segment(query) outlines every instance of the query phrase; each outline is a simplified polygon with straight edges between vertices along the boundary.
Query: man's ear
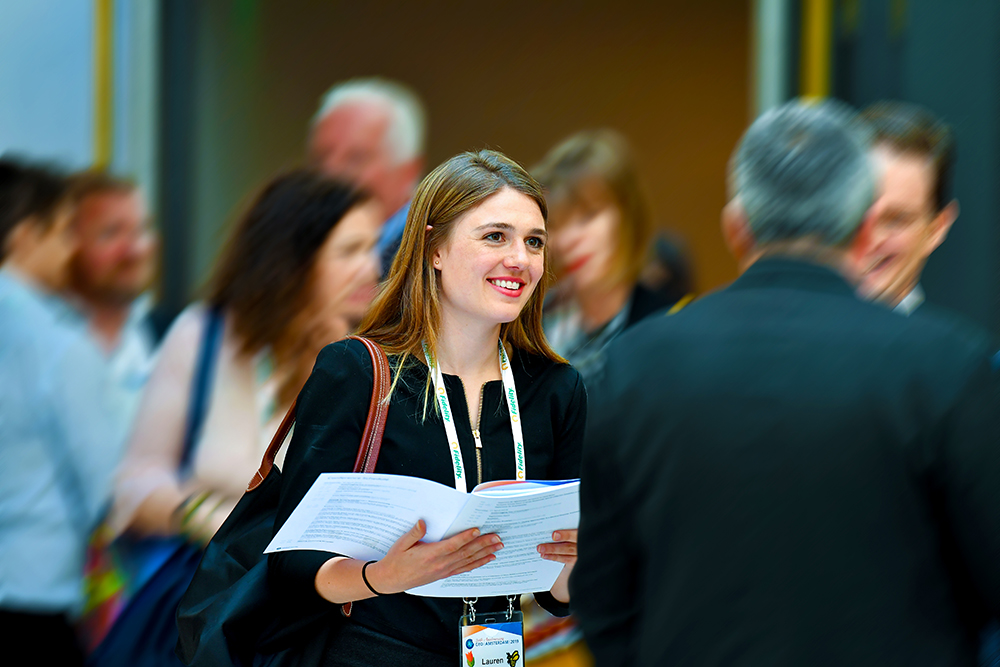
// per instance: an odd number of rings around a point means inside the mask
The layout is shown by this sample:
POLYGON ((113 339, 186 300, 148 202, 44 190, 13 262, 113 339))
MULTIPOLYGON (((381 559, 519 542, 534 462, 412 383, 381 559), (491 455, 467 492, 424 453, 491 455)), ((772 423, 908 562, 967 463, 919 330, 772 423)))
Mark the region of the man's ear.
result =
POLYGON ((741 266, 753 248, 755 244, 744 209, 738 199, 734 198, 723 208, 721 216, 721 227, 724 241, 730 252, 741 266))
POLYGON ((951 227, 959 215, 959 205, 957 200, 952 200, 943 208, 931 222, 931 229, 930 236, 928 240, 929 246, 929 251, 932 251, 942 244, 949 232, 951 227))

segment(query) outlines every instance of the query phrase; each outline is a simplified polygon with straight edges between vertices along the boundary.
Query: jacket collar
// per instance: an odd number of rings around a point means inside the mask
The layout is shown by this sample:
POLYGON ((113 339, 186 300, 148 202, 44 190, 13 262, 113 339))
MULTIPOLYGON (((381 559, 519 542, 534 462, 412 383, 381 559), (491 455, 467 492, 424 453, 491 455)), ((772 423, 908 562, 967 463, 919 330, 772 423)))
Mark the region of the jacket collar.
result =
POLYGON ((857 298, 855 290, 844 277, 830 267, 805 260, 788 257, 772 257, 763 258, 753 263, 728 289, 733 290, 771 288, 793 289, 842 295, 857 298))

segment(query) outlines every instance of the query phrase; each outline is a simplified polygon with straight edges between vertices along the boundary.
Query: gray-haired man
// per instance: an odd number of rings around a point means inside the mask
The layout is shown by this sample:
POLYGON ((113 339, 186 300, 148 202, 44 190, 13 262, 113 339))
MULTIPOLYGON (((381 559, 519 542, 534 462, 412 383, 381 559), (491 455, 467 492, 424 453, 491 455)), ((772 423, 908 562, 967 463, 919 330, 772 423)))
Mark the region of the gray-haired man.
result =
POLYGON ((724 211, 723 234, 741 265, 741 278, 670 317, 648 320, 623 335, 609 351, 606 382, 591 390, 581 489, 580 557, 570 580, 575 613, 599 665, 975 665, 977 629, 1000 607, 1000 383, 990 367, 989 350, 945 321, 907 319, 857 297, 854 254, 865 251, 876 188, 866 145, 843 108, 790 103, 760 117, 743 136, 730 165, 731 202, 724 211))
POLYGON ((381 205, 387 220, 383 228, 378 246, 383 272, 387 271, 398 248, 412 195, 422 172, 425 132, 425 115, 419 99, 413 91, 399 83, 379 78, 350 79, 332 87, 325 95, 311 125, 308 147, 310 162, 331 176, 343 179, 368 191, 381 205))

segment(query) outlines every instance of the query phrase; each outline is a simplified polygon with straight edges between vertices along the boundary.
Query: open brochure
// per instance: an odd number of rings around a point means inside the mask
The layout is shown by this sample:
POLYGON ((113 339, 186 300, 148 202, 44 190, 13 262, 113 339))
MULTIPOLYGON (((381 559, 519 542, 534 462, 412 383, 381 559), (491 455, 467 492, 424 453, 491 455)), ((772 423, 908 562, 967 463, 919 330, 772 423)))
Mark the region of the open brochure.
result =
POLYGON ((537 550, 538 544, 550 542, 554 530, 577 528, 579 520, 579 480, 553 481, 498 481, 481 484, 468 494, 426 479, 396 475, 349 473, 322 473, 265 550, 265 553, 299 549, 330 551, 361 560, 380 560, 397 540, 422 518, 427 526, 425 541, 438 541, 473 527, 500 536, 505 547, 496 553, 496 560, 475 570, 409 590, 411 594, 433 597, 468 597, 510 595, 550 589, 564 565, 542 559, 537 550))

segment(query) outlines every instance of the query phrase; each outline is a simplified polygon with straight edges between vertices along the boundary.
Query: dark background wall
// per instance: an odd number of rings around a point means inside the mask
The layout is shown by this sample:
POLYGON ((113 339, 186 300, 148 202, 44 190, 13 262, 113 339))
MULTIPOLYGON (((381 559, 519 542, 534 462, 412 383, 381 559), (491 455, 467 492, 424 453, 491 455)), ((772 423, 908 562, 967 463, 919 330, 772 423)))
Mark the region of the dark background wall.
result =
POLYGON ((931 257, 922 280, 930 301, 954 310, 1000 334, 1000 4, 994 0, 965 0, 956 3, 933 0, 853 0, 837 4, 834 55, 834 95, 861 107, 883 98, 903 99, 925 105, 954 126, 958 157, 954 176, 955 192, 962 211, 948 239, 931 257))
POLYGON ((701 289, 714 287, 736 276, 734 267, 723 246, 717 223, 725 195, 725 163, 748 118, 749 3, 739 0, 712 0, 702 3, 625 0, 618 2, 529 2, 479 3, 434 1, 417 3, 232 0, 207 3, 179 0, 163 4, 164 26, 184 24, 185 39, 164 40, 164 96, 174 102, 174 123, 185 125, 169 136, 174 153, 173 192, 173 219, 164 209, 164 232, 188 228, 176 252, 187 257, 183 268, 166 277, 177 294, 190 294, 203 278, 214 257, 223 228, 254 189, 277 170, 301 161, 308 123, 324 91, 336 81, 355 76, 380 75, 408 82, 426 102, 430 124, 427 157, 429 167, 460 151, 489 145, 530 166, 558 141, 578 129, 609 125, 624 132, 635 146, 657 219, 688 239, 701 289))

